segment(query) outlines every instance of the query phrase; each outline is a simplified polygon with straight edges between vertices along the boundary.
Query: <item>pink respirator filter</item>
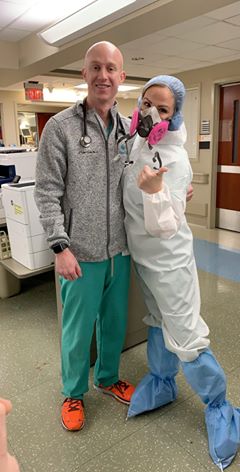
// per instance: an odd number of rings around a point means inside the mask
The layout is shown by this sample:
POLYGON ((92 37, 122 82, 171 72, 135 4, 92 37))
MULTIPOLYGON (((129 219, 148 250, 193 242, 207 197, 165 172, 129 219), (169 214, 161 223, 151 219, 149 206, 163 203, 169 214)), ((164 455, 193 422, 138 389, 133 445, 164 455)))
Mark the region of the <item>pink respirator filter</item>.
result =
MULTIPOLYGON (((166 134, 168 130, 169 126, 169 121, 164 120, 159 122, 154 125, 153 126, 147 138, 146 139, 151 146, 156 145, 166 134)), ((133 112, 131 121, 130 126, 130 134, 132 137, 135 133, 137 129, 139 122, 139 110, 137 107, 133 112)))
POLYGON ((148 143, 152 146, 157 144, 166 134, 168 130, 169 126, 169 121, 164 120, 160 122, 156 124, 155 124, 150 132, 149 136, 147 138, 148 143))

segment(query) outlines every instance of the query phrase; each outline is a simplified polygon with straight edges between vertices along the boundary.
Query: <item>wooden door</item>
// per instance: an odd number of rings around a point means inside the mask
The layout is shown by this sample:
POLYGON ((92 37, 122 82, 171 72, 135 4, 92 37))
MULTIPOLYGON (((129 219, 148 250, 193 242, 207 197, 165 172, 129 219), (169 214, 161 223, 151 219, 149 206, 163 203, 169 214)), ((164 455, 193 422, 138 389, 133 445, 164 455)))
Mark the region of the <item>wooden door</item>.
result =
POLYGON ((40 139, 43 129, 46 123, 49 119, 51 117, 55 115, 55 113, 36 113, 36 119, 37 123, 38 135, 39 139, 40 139))
POLYGON ((216 203, 217 211, 217 227, 240 232, 240 84, 223 85, 220 90, 220 117, 219 121, 220 125, 219 132, 218 161, 217 184, 217 199, 216 203))

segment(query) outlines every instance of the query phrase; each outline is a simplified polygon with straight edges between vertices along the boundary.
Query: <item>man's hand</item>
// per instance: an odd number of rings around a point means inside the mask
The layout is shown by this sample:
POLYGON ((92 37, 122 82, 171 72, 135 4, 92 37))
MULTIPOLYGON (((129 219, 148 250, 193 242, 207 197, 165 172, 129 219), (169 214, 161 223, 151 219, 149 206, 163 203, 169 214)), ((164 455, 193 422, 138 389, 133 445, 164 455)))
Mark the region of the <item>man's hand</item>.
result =
POLYGON ((145 192, 149 194, 153 194, 158 192, 162 190, 163 186, 163 174, 169 170, 165 167, 162 167, 157 171, 152 170, 149 166, 145 165, 141 172, 140 173, 137 180, 138 187, 145 192))
POLYGON ((0 398, 0 472, 20 472, 18 464, 15 458, 8 453, 7 448, 7 438, 6 421, 6 417, 7 413, 11 410, 12 406, 10 401, 0 398))
POLYGON ((188 202, 192 199, 194 191, 193 192, 193 188, 191 184, 190 184, 187 191, 186 201, 188 202))
POLYGON ((70 250, 71 249, 65 248, 62 252, 55 255, 55 268, 57 273, 62 276, 66 279, 72 281, 82 276, 81 268, 80 267, 75 257, 70 250))

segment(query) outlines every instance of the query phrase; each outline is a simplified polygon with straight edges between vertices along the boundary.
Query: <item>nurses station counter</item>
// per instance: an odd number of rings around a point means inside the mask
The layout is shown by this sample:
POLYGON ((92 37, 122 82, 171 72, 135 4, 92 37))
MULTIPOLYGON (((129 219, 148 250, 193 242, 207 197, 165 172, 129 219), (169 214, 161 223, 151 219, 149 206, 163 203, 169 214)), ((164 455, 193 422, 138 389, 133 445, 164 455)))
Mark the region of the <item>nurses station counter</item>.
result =
POLYGON ((22 180, 29 180, 35 178, 36 161, 37 155, 37 151, 32 151, 20 150, 20 148, 0 148, 0 165, 15 165, 16 169, 16 174, 20 176, 22 180))

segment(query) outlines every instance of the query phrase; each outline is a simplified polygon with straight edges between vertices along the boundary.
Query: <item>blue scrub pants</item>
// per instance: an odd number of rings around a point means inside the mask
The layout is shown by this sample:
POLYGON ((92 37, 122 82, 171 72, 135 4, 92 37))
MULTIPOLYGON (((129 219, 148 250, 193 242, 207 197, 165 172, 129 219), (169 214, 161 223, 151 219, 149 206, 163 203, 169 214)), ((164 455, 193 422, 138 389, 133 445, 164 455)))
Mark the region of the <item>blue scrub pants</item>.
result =
POLYGON ((130 272, 130 257, 119 254, 110 259, 99 262, 80 262, 82 277, 72 281, 60 278, 62 302, 63 306, 62 319, 62 347, 61 351, 63 394, 67 397, 82 399, 84 393, 88 392, 88 383, 90 364, 90 350, 94 327, 96 322, 97 356, 94 372, 94 384, 108 386, 119 380, 118 374, 120 357, 124 342, 126 331, 128 307, 128 296, 130 272))

